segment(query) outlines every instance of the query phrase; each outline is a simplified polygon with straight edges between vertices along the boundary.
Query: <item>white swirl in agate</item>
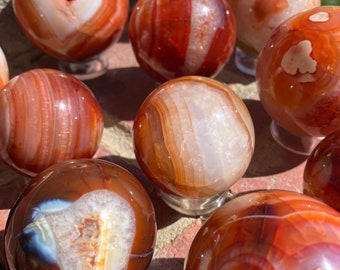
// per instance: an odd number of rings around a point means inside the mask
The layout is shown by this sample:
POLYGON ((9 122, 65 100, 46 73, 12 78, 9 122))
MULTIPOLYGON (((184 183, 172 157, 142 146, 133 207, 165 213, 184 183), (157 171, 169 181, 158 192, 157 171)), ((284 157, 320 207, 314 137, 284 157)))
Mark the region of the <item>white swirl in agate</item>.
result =
POLYGON ((103 0, 82 0, 72 1, 72 3, 68 3, 67 1, 55 1, 37 0, 33 0, 37 9, 41 10, 41 16, 44 16, 50 26, 58 37, 60 39, 65 39, 69 35, 81 27, 85 23, 94 16, 101 7, 103 0))

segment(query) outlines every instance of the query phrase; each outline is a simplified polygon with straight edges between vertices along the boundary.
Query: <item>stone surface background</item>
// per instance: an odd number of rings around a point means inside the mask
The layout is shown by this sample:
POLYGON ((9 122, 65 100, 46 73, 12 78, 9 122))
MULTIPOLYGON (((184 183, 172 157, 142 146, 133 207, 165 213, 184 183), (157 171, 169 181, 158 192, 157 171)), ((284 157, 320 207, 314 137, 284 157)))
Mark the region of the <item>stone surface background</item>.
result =
MULTIPOLYGON (((110 69, 107 74, 97 79, 91 80, 85 82, 95 94, 102 107, 105 118, 105 128, 102 142, 96 156, 115 162, 128 169, 137 176, 145 187, 154 203, 158 226, 158 231, 154 258, 149 269, 155 270, 159 269, 178 270, 183 268, 184 258, 190 247, 191 242, 203 221, 199 218, 184 217, 167 207, 160 198, 159 191, 141 172, 135 159, 132 141, 132 125, 135 114, 139 106, 147 95, 155 88, 156 82, 147 76, 139 67, 134 57, 126 32, 125 32, 119 42, 106 51, 104 55, 108 60, 110 69)), ((232 58, 216 79, 229 84, 245 102, 253 118, 256 136, 255 154, 247 172, 230 190, 231 196, 246 191, 258 189, 285 189, 297 191, 301 191, 302 175, 306 157, 295 155, 284 150, 271 138, 269 129, 270 119, 263 109, 257 97, 255 78, 244 75, 237 71, 232 58)), ((22 33, 17 23, 9 0, 0 0, 0 44, 7 58, 11 77, 33 68, 42 67, 49 67, 56 68, 56 60, 46 55, 31 44, 22 33)), ((0 163, 0 230, 2 234, 5 227, 6 220, 9 210, 29 179, 23 177, 4 165, 0 163)))

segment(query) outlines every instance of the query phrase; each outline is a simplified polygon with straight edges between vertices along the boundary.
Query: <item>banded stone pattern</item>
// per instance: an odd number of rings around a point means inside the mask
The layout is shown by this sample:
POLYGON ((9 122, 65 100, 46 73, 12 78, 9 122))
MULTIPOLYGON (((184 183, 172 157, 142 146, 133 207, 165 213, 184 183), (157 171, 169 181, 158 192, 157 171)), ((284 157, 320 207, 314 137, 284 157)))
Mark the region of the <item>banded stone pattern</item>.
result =
POLYGON ((339 60, 340 50, 340 31, 338 26, 340 22, 340 6, 321 6, 300 13, 290 18, 276 29, 271 37, 266 43, 258 58, 257 71, 257 85, 261 102, 267 112, 278 125, 295 135, 313 137, 323 137, 339 129, 340 119, 340 82, 339 78, 340 70, 339 60))
POLYGON ((236 34, 236 23, 227 1, 220 0, 139 0, 134 8, 129 23, 129 36, 137 59, 142 68, 150 75, 161 81, 185 75, 202 75, 211 77, 217 74, 228 60, 232 53, 235 44, 236 34))
POLYGON ((281 270, 290 269, 294 270, 305 269, 337 269, 339 265, 340 243, 340 213, 329 206, 308 196, 290 191, 268 190, 260 190, 241 195, 226 203, 211 216, 196 235, 186 259, 185 270, 204 269, 272 269, 281 270))
POLYGON ((23 73, 11 79, 0 92, 0 155, 7 163, 20 171, 33 176, 51 165, 69 159, 91 157, 97 149, 103 132, 103 118, 100 106, 93 94, 85 84, 73 77, 58 70, 42 69, 34 69, 23 73))
POLYGON ((194 198, 201 198, 216 195, 226 191, 244 174, 250 162, 254 149, 254 129, 251 117, 244 103, 228 86, 210 78, 197 76, 185 76, 167 82, 154 90, 139 108, 134 124, 134 142, 137 160, 143 170, 156 185, 168 193, 183 197, 194 198))
POLYGON ((17 19, 27 37, 37 46, 47 53, 60 59, 67 60, 80 60, 88 58, 100 53, 111 44, 119 39, 128 17, 129 4, 129 0, 97 0, 89 1, 85 0, 69 1, 55 1, 33 0, 22 1, 14 0, 13 5, 14 11, 17 19))

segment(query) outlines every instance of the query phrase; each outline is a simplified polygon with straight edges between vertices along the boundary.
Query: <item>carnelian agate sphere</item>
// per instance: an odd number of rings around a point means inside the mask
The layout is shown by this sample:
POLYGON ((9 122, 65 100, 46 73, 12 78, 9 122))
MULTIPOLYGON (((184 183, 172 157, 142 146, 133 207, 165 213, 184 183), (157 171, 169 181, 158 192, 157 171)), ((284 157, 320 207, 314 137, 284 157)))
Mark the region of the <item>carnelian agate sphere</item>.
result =
POLYGON ((306 163, 304 172, 303 191, 306 194, 321 200, 340 212, 340 181, 339 183, 340 175, 340 130, 330 134, 323 139, 314 149, 308 158, 306 163))
POLYGON ((270 36, 273 30, 286 19, 302 11, 316 7, 321 5, 320 0, 270 0, 272 1, 264 0, 228 0, 229 3, 234 13, 237 25, 237 45, 250 54, 257 56, 270 36))
POLYGON ((340 121, 340 66, 338 60, 340 56, 340 7, 334 6, 322 6, 298 14, 288 19, 276 29, 259 55, 257 69, 257 84, 261 101, 265 109, 275 122, 288 131, 296 135, 316 137, 323 137, 338 129, 340 121))
POLYGON ((208 270, 231 269, 287 270, 314 269, 339 269, 340 241, 340 214, 329 206, 305 195, 288 191, 265 190, 253 192, 239 196, 228 202, 216 211, 205 223, 194 238, 185 262, 185 270, 204 269, 208 270))
POLYGON ((11 210, 7 223, 4 237, 7 263, 10 269, 28 269, 44 270, 51 269, 55 270, 62 269, 123 269, 140 270, 147 269, 153 254, 156 231, 155 213, 149 196, 137 179, 130 172, 117 165, 103 160, 86 159, 69 161, 52 166, 35 177, 11 210))
POLYGON ((160 81, 167 80, 186 75, 200 75, 212 77, 220 71, 228 60, 232 53, 234 47, 236 36, 236 23, 227 1, 222 0, 139 0, 135 6, 131 15, 129 23, 129 34, 136 58, 142 68, 150 75, 160 81))
POLYGON ((75 1, 63 0, 45 1, 47 0, 13 0, 12 3, 16 17, 23 31, 30 40, 34 44, 45 52, 59 59, 70 61, 80 60, 88 58, 98 54, 120 38, 123 29, 128 17, 129 0, 117 0, 113 1, 109 0, 79 0, 75 1))
POLYGON ((72 76, 60 71, 51 69, 33 69, 17 76, 8 81, 0 92, 0 153, 5 162, 25 174, 33 176, 55 163, 71 159, 92 157, 100 142, 103 130, 103 118, 101 109, 95 97, 86 85, 72 76))
POLYGON ((9 79, 9 70, 7 60, 5 55, 1 47, 0 48, 0 90, 9 79))
POLYGON ((178 196, 192 198, 201 198, 215 195, 227 191, 245 172, 250 162, 254 148, 254 129, 251 117, 244 103, 228 86, 213 79, 197 76, 185 76, 180 78, 172 79, 155 89, 145 100, 138 110, 134 124, 134 142, 136 157, 142 169, 151 180, 163 191, 178 196))

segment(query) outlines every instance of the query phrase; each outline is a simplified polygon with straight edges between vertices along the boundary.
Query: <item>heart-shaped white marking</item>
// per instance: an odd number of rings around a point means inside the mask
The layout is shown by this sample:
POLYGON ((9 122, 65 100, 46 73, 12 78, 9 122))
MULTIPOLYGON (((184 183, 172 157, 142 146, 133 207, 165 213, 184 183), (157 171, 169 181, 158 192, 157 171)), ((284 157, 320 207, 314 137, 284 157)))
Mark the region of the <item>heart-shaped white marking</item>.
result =
POLYGON ((85 194, 73 203, 56 199, 50 201, 44 202, 36 207, 32 215, 32 222, 25 227, 23 237, 28 237, 31 241, 24 241, 25 247, 42 261, 50 263, 57 263, 60 268, 64 270, 83 269, 89 269, 90 264, 94 269, 101 270, 118 270, 125 269, 129 261, 130 254, 136 231, 136 223, 134 211, 128 202, 117 194, 108 190, 96 190, 89 193, 85 194))
POLYGON ((81 27, 85 23, 94 16, 101 7, 103 0, 78 0, 74 1, 58 0, 49 1, 43 0, 33 0, 34 3, 37 9, 40 10, 42 16, 48 21, 49 25, 53 30, 59 39, 64 39, 70 34, 81 27))

